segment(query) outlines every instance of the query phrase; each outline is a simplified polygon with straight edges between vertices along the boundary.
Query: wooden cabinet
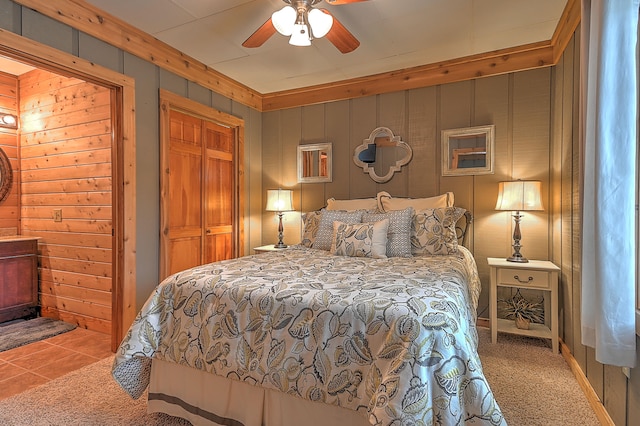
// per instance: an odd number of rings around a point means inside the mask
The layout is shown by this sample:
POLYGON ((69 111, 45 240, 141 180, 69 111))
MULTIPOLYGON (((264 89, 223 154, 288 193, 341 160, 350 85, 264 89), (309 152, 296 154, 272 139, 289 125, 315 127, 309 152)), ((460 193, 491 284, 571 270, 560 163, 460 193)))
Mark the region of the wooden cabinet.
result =
POLYGON ((490 269, 490 325, 493 344, 497 341, 497 331, 551 339, 553 353, 557 353, 559 345, 558 326, 558 276, 560 269, 550 261, 531 260, 527 263, 516 263, 497 258, 487 258, 490 269), (498 319, 497 314, 497 299, 498 287, 510 287, 544 291, 549 297, 545 299, 545 324, 532 324, 529 330, 517 329, 513 320, 498 319))
POLYGON ((0 322, 36 315, 38 304, 37 241, 36 237, 0 237, 0 322))

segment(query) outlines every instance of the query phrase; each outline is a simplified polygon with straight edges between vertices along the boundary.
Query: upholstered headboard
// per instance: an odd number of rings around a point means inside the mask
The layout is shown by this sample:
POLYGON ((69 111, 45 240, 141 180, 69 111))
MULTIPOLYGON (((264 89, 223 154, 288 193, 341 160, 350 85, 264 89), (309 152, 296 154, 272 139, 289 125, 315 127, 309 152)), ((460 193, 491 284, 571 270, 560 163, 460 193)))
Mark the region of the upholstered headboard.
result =
POLYGON ((460 218, 456 224, 456 234, 458 239, 458 243, 466 247, 466 243, 468 239, 468 234, 470 231, 470 226, 473 221, 473 216, 471 212, 465 211, 464 215, 460 218))

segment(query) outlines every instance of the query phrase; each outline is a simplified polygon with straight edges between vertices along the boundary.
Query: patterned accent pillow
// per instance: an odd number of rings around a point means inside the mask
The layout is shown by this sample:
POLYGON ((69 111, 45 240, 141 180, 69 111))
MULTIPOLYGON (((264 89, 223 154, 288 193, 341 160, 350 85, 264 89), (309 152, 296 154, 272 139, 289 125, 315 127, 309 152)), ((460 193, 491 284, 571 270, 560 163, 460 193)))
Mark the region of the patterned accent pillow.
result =
POLYGON ((356 257, 387 258, 386 253, 387 233, 390 221, 386 219, 381 221, 353 224, 347 224, 337 221, 333 222, 334 230, 331 248, 330 252, 334 255, 356 257))
POLYGON ((301 245, 311 248, 316 238, 317 233, 319 228, 320 220, 324 209, 320 209, 322 210, 308 212, 302 215, 303 229, 301 245))
POLYGON ((392 211, 384 213, 365 213, 362 218, 362 222, 374 222, 386 219, 389 219, 389 226, 387 236, 387 244, 386 255, 389 257, 411 257, 411 242, 410 238, 411 228, 411 221, 413 214, 413 208, 408 208, 403 210, 392 211))
POLYGON ((466 210, 458 207, 447 207, 445 208, 426 209, 415 214, 412 221, 411 232, 411 247, 413 255, 445 255, 458 253, 458 243, 455 225, 458 220, 463 216, 466 210))
POLYGON ((364 210, 349 211, 337 210, 324 210, 321 217, 318 230, 316 234, 316 238, 311 247, 315 249, 330 250, 333 236, 333 222, 338 221, 348 224, 353 224, 361 222, 364 210))

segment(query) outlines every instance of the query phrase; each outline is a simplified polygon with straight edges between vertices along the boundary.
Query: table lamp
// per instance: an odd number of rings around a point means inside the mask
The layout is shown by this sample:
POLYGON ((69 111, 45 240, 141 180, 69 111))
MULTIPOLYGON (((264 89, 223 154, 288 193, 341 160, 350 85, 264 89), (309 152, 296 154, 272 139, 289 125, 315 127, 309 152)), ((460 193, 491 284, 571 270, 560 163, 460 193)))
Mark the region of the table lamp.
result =
POLYGON ((292 195, 292 190, 274 189, 276 190, 267 190, 267 196, 266 211, 272 211, 278 213, 279 221, 278 233, 279 239, 278 243, 274 245, 274 248, 286 248, 287 246, 283 241, 283 227, 282 218, 285 212, 293 210, 292 195))
POLYGON ((513 236, 513 245, 514 252, 511 257, 507 258, 506 261, 525 263, 529 261, 520 252, 521 246, 520 242, 521 238, 520 223, 522 216, 521 211, 539 211, 543 210, 541 198, 541 181, 528 181, 518 180, 507 182, 499 182, 498 197, 495 209, 505 211, 515 211, 514 217, 515 225, 513 236))

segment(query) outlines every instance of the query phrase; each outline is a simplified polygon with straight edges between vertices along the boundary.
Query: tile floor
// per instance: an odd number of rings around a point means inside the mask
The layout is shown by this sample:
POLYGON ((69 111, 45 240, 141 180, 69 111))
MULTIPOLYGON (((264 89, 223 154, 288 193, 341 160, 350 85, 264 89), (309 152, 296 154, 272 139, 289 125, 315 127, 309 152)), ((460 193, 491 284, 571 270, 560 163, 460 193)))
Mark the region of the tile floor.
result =
POLYGON ((0 400, 22 392, 112 355, 110 348, 110 336, 81 328, 77 328, 69 332, 27 345, 9 350, 0 353, 0 400))

